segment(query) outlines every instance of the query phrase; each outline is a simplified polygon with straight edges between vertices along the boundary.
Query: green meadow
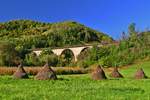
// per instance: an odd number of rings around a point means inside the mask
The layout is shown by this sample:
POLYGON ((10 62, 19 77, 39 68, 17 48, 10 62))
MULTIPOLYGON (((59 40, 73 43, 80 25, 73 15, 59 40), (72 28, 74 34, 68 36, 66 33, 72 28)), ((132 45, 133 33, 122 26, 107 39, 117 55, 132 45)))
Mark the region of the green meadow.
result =
MULTIPOLYGON (((103 80, 97 81, 91 80, 91 75, 89 74, 75 75, 60 75, 58 76, 59 80, 48 81, 48 80, 44 81, 36 80, 33 79, 33 76, 30 76, 30 79, 15 80, 11 78, 13 77, 11 76, 0 76, 0 100, 149 100, 150 98, 150 79, 147 79, 137 80, 133 78, 134 74, 139 66, 139 65, 133 65, 126 68, 124 68, 119 71, 124 75, 125 78, 121 79, 116 79, 110 78, 108 74, 111 72, 106 72, 108 78, 107 80, 103 80)), ((146 75, 150 77, 150 62, 145 62, 140 64, 140 65, 145 71, 146 75)))

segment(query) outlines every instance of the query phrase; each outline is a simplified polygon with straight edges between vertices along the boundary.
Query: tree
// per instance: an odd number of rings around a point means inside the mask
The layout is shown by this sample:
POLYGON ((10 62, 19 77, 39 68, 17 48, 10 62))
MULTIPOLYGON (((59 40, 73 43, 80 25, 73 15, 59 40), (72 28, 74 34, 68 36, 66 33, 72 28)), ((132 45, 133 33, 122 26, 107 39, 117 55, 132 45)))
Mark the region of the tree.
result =
POLYGON ((0 42, 1 46, 0 44, 0 65, 4 65, 9 66, 18 65, 19 64, 21 60, 18 53, 15 49, 15 45, 11 43, 7 42, 0 42))
POLYGON ((67 49, 63 51, 59 58, 60 64, 60 65, 64 66, 68 65, 75 62, 73 61, 75 60, 74 57, 74 55, 72 51, 69 49, 67 49))
POLYGON ((132 47, 138 44, 138 36, 135 26, 137 25, 135 23, 131 23, 128 28, 129 34, 129 38, 130 46, 132 47))
POLYGON ((126 33, 124 32, 122 32, 122 36, 121 40, 126 40, 127 38, 126 33))

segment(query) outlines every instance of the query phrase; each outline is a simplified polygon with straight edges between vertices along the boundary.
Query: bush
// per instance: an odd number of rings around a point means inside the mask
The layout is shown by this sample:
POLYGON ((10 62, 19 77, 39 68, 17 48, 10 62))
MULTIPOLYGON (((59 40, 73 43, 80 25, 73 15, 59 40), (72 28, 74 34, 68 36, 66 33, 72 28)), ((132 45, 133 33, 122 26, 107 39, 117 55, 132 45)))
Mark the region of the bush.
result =
POLYGON ((50 54, 52 55, 44 55, 40 56, 40 61, 42 66, 43 65, 47 62, 48 62, 50 66, 56 67, 59 61, 58 58, 58 56, 54 54, 50 54))
POLYGON ((24 64, 28 66, 36 66, 40 65, 40 61, 38 56, 34 53, 33 52, 28 54, 25 56, 24 64))

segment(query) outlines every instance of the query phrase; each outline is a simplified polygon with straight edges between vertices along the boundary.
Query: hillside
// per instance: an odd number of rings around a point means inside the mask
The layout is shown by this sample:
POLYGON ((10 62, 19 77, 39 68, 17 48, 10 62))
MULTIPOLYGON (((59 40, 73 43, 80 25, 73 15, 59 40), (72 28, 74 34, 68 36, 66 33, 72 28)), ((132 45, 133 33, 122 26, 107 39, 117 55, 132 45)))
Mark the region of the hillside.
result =
POLYGON ((83 25, 79 23, 72 21, 68 21, 56 23, 47 23, 39 22, 28 20, 15 20, 7 22, 1 23, 0 24, 0 40, 4 41, 8 41, 12 42, 19 47, 30 48, 36 48, 55 47, 66 46, 73 45, 77 45, 93 43, 100 43, 105 41, 106 42, 111 42, 113 39, 107 35, 101 32, 99 32, 83 25))

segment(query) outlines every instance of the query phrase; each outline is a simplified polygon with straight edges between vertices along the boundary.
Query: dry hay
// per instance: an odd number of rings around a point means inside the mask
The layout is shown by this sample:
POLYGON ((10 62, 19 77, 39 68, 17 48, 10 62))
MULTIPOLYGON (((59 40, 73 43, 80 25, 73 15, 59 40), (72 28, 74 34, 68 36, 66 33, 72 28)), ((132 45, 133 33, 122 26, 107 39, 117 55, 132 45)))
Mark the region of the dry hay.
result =
POLYGON ((17 79, 28 78, 29 78, 22 65, 23 64, 20 64, 17 69, 15 73, 13 74, 13 78, 17 79))
POLYGON ((141 68, 139 69, 138 69, 134 76, 135 79, 142 79, 147 78, 147 77, 144 72, 142 68, 141 68))
POLYGON ((95 80, 102 80, 107 79, 107 76, 106 78, 105 73, 100 65, 98 65, 96 69, 92 72, 92 79, 95 80))
POLYGON ((43 68, 42 67, 41 71, 39 71, 37 75, 36 74, 35 79, 40 80, 56 80, 57 78, 57 77, 54 71, 50 68, 48 64, 45 64, 43 68))
POLYGON ((114 67, 113 71, 111 72, 110 77, 117 78, 123 78, 123 75, 119 72, 117 67, 114 67))

